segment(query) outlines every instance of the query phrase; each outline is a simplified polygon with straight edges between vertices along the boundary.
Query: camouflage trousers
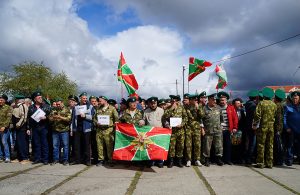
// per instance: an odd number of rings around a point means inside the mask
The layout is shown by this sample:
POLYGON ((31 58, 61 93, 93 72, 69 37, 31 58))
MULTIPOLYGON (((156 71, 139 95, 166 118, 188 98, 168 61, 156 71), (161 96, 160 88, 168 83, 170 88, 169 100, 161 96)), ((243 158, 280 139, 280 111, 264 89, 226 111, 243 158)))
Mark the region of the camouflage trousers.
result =
POLYGON ((273 167, 273 149, 274 131, 273 126, 271 126, 267 128, 258 129, 256 133, 257 145, 257 157, 256 161, 258 165, 263 166, 265 165, 269 167, 273 167), (263 161, 267 160, 266 161, 266 162, 263 161))
POLYGON ((108 160, 112 160, 112 156, 114 144, 114 131, 112 127, 104 130, 101 130, 97 129, 96 136, 97 147, 98 155, 98 160, 104 160, 105 156, 104 157, 104 152, 107 154, 108 160), (106 151, 104 151, 104 149, 105 147, 106 151))
POLYGON ((201 150, 201 136, 200 129, 186 129, 185 138, 186 156, 187 159, 185 160, 200 160, 201 150), (193 159, 192 156, 192 152, 193 154, 193 159))
POLYGON ((222 157, 223 155, 223 141, 222 132, 217 132, 219 133, 209 134, 205 134, 204 138, 203 149, 203 156, 206 157, 210 157, 210 151, 213 144, 215 151, 215 156, 222 157))
POLYGON ((169 155, 171 158, 175 157, 175 153, 176 155, 176 157, 182 158, 183 156, 184 145, 185 133, 183 128, 172 128, 172 132, 170 140, 169 155))

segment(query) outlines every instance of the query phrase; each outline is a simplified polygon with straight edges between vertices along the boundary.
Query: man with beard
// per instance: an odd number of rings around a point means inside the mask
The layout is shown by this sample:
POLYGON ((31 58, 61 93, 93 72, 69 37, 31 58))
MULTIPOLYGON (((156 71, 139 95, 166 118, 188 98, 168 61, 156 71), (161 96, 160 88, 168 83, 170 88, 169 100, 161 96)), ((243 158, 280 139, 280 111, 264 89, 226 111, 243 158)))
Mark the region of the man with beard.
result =
MULTIPOLYGON (((147 99, 147 102, 149 106, 144 112, 144 117, 145 125, 148 125, 154 127, 163 127, 162 116, 163 118, 164 111, 163 109, 157 106, 158 102, 158 98, 156 97, 149 97, 151 98, 147 99)), ((158 165, 159 168, 163 168, 163 161, 157 161, 158 165)), ((149 167, 150 166, 154 165, 154 161, 152 161, 149 163, 149 167)))

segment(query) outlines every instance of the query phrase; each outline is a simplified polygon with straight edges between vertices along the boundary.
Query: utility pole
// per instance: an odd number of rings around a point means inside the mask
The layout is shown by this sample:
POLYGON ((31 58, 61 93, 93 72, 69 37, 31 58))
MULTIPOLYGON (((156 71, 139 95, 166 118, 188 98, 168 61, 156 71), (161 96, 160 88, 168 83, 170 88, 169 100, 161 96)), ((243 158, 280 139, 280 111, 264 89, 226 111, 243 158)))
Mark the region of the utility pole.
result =
POLYGON ((298 66, 296 70, 292 76, 293 80, 293 84, 295 88, 295 76, 298 71, 300 68, 300 66, 298 66))
POLYGON ((178 95, 178 82, 176 78, 176 95, 178 95))

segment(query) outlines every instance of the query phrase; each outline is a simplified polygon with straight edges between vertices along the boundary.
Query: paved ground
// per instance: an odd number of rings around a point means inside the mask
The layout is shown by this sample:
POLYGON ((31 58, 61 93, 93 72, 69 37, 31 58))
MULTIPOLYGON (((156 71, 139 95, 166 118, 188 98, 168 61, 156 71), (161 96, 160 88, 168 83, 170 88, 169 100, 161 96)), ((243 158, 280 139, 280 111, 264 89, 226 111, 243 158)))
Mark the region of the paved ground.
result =
POLYGON ((132 167, 127 167, 123 165, 119 165, 112 167, 98 167, 94 166, 88 167, 84 165, 65 166, 58 164, 54 166, 46 165, 22 165, 18 163, 0 163, 0 194, 6 195, 13 194, 103 194, 107 195, 114 194, 133 194, 137 195, 156 194, 162 195, 185 194, 236 194, 240 195, 245 194, 270 194, 274 195, 293 194, 300 194, 300 165, 295 165, 292 167, 276 167, 272 169, 262 169, 250 168, 242 166, 227 166, 219 167, 213 165, 209 167, 199 167, 181 168, 175 167, 171 169, 166 168, 160 169, 156 167, 150 168, 132 167))

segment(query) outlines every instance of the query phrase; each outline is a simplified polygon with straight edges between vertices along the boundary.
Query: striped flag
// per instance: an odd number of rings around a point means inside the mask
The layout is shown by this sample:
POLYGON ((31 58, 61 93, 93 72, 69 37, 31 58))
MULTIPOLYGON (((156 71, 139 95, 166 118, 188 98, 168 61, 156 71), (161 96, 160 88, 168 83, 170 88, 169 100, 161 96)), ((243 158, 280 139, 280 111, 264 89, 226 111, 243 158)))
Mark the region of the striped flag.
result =
POLYGON ((225 70, 224 70, 222 65, 216 65, 216 66, 215 70, 216 74, 219 78, 218 82, 216 86, 216 89, 224 89, 227 85, 227 76, 225 70))

